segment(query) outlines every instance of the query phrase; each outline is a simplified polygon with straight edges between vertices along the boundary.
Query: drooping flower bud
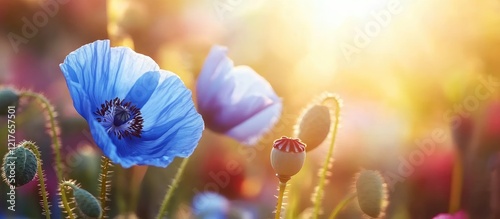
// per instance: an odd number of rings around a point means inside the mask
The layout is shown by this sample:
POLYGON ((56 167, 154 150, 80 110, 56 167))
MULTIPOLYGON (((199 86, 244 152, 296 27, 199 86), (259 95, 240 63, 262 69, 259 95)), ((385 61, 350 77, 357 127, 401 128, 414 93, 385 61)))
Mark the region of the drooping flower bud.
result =
POLYGON ((271 151, 271 164, 281 182, 289 181, 290 177, 298 173, 304 164, 306 153, 305 151, 306 145, 298 139, 283 137, 274 141, 273 147, 271 151))
POLYGON ((358 200, 359 205, 362 211, 367 215, 373 218, 379 217, 385 210, 387 203, 387 192, 386 186, 382 177, 377 171, 367 170, 363 170, 357 175, 356 188, 356 192, 358 200))
POLYGON ((25 185, 33 180, 37 172, 38 164, 36 156, 34 155, 32 151, 24 147, 22 142, 18 147, 9 151, 5 156, 3 162, 3 171, 2 176, 6 183, 17 187, 25 185))
POLYGON ((16 107, 18 104, 19 100, 19 96, 18 92, 12 89, 8 88, 0 88, 0 115, 8 115, 9 111, 9 107, 13 107, 12 106, 16 107))
POLYGON ((331 124, 331 117, 329 108, 326 106, 316 104, 306 108, 302 114, 299 118, 296 126, 295 127, 295 135, 300 139, 307 144, 306 151, 310 151, 319 146, 327 137, 329 133, 331 124))
POLYGON ((65 182, 64 185, 70 186, 73 190, 73 196, 75 200, 77 209, 79 210, 82 215, 86 218, 101 218, 103 212, 99 202, 94 196, 87 191, 78 187, 71 182, 65 182))

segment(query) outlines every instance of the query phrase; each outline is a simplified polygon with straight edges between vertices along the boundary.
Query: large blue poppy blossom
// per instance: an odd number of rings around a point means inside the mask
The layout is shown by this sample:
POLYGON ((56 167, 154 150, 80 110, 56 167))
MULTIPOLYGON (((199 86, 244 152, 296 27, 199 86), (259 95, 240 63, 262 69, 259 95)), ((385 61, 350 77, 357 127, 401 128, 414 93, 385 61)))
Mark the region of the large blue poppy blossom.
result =
POLYGON ((213 46, 205 62, 197 82, 197 99, 199 110, 203 117, 208 128, 216 132, 225 134, 236 139, 241 142, 247 144, 253 144, 278 121, 282 108, 282 102, 269 83, 261 76, 248 66, 234 66, 233 61, 226 56, 227 48, 220 46, 213 46))
POLYGON ((149 165, 161 167, 167 167, 175 157, 187 157, 191 155, 196 147, 201 136, 204 126, 202 118, 195 109, 191 93, 175 73, 163 70, 150 58, 125 47, 110 47, 109 39, 85 45, 69 54, 60 66, 65 78, 76 110, 88 123, 95 142, 112 162, 117 163, 126 168, 135 165, 149 165))

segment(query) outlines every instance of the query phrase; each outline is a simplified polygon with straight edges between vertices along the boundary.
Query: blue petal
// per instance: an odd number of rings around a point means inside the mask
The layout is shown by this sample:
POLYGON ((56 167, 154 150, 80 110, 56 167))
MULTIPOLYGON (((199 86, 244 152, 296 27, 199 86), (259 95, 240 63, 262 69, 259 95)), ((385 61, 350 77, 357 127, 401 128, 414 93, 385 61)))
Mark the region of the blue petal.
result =
POLYGON ((88 93, 85 93, 83 88, 78 84, 72 81, 69 81, 68 88, 69 86, 70 93, 73 98, 72 98, 75 109, 87 120, 91 119, 94 120, 94 117, 92 116, 91 109, 92 104, 90 103, 90 99, 87 94, 88 93))
MULTIPOLYGON (((123 47, 118 47, 110 48, 109 40, 100 40, 83 46, 69 54, 60 66, 66 80, 68 87, 71 85, 70 80, 80 85, 87 94, 92 106, 98 106, 106 101, 117 97, 121 99, 125 98, 136 81, 146 72, 159 70, 159 66, 149 57, 135 52, 129 48, 123 47)), ((81 113, 81 108, 76 110, 81 113)))
MULTIPOLYGON (((109 65, 109 41, 97 41, 93 43, 85 45, 72 52, 67 56, 62 64, 59 65, 65 77, 68 87, 70 87, 72 81, 75 84, 79 84, 83 90, 87 93, 91 103, 96 104, 100 103, 104 99, 109 98, 110 94, 105 85, 109 83, 109 77, 108 73, 109 65)), ((83 110, 77 108, 78 113, 83 110)), ((72 98, 76 98, 73 95, 72 93, 72 98)))
POLYGON ((122 166, 133 165, 137 164, 142 165, 151 165, 161 167, 166 167, 172 162, 175 157, 186 157, 191 155, 196 147, 201 137, 204 128, 204 124, 200 114, 196 110, 192 100, 191 93, 184 85, 177 75, 170 72, 161 70, 159 73, 163 75, 161 83, 155 90, 148 101, 144 105, 141 109, 144 121, 143 126, 143 132, 140 138, 128 138, 122 139, 112 138, 113 143, 118 146, 116 152, 120 157, 122 166))
POLYGON ((217 97, 218 93, 222 91, 218 89, 223 88, 228 86, 229 75, 228 74, 234 65, 232 61, 226 56, 227 52, 227 48, 220 46, 213 46, 211 50, 208 55, 201 72, 198 78, 197 88, 196 90, 199 109, 208 108, 213 104, 213 99, 217 97))
POLYGON ((271 106, 256 114, 252 117, 241 123, 230 130, 226 134, 231 137, 234 138, 244 144, 251 145, 256 144, 260 137, 264 134, 270 130, 276 123, 281 115, 282 107, 281 103, 277 104, 274 104, 271 106))
POLYGON ((277 103, 281 104, 281 100, 277 96, 269 83, 252 69, 246 66, 239 66, 232 69, 228 74, 231 76, 227 83, 222 87, 220 89, 216 103, 211 106, 215 112, 219 111, 220 113, 215 113, 214 122, 217 124, 225 124, 226 131, 243 122, 249 119, 261 111, 273 104, 277 103))
POLYGON ((199 108, 208 127, 215 132, 224 133, 244 143, 250 144, 256 142, 259 137, 273 126, 281 113, 281 101, 269 83, 252 69, 247 66, 241 66, 233 67, 232 61, 225 56, 226 52, 225 48, 219 47, 214 47, 208 57, 197 83, 197 89, 199 108), (258 117, 258 122, 250 121, 258 117))
POLYGON ((140 77, 135 83, 128 93, 123 102, 132 102, 137 108, 142 108, 145 103, 149 100, 152 94, 158 85, 160 76, 159 72, 147 72, 140 77))
POLYGON ((108 85, 111 87, 105 88, 111 90, 115 97, 122 99, 127 95, 132 88, 135 83, 141 76, 147 72, 153 71, 157 71, 160 69, 156 62, 149 57, 135 52, 131 49, 126 47, 111 47, 111 53, 109 69, 109 73, 113 76, 108 85))

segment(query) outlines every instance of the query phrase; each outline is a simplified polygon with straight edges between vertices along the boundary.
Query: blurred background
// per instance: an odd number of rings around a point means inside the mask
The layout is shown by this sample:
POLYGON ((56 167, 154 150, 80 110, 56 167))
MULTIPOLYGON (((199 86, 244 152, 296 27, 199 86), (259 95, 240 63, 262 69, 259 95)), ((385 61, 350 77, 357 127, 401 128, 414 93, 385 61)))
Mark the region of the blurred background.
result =
MULTIPOLYGON (((94 144, 85 121, 74 109, 59 65, 68 53, 94 40, 111 38, 113 44, 130 46, 136 51, 152 57, 162 68, 178 73, 189 88, 194 89, 197 78, 210 47, 215 44, 227 46, 236 65, 248 65, 268 80, 283 101, 283 114, 277 125, 256 146, 245 146, 232 139, 206 129, 174 198, 172 218, 189 218, 192 198, 198 192, 208 190, 217 191, 247 213, 248 218, 273 218, 278 182, 269 163, 269 153, 274 140, 284 135, 290 136, 300 113, 312 100, 325 91, 336 93, 343 99, 340 128, 336 143, 333 166, 323 201, 324 217, 353 189, 354 176, 361 169, 380 170, 388 185, 388 207, 383 218, 429 218, 448 211, 453 166, 459 161, 463 164, 464 175, 460 208, 468 213, 471 218, 500 218, 500 158, 500 0, 467 1, 463 0, 422 1, 400 0, 293 0, 289 1, 237 0, 170 1, 166 0, 56 1, 29 0, 0 0, 0 84, 43 93, 56 106, 68 175, 90 192, 97 196, 97 177, 101 152, 94 144), (227 168, 238 168, 237 174, 227 174, 227 168)), ((133 212, 140 218, 151 218, 156 215, 164 194, 180 163, 178 159, 167 168, 141 168, 127 171, 116 165, 113 179, 111 219, 133 212)), ((49 138, 44 132, 44 121, 36 104, 24 103, 18 110, 16 140, 28 139, 37 142, 44 157, 44 167, 49 183, 54 218, 63 218, 55 202, 57 189, 49 138)), ((318 180, 317 172, 323 162, 329 142, 325 141, 323 145, 309 153, 302 173, 294 181, 302 189, 298 197, 296 219, 312 206, 311 195, 318 180)), ((39 218, 37 184, 33 182, 18 189, 15 215, 8 211, 4 201, 0 202, 0 213, 14 217, 39 218)), ((354 201, 342 211, 338 218, 363 218, 359 208, 354 201)), ((7 186, 2 182, 0 198, 7 201, 7 186)), ((1 133, 6 133, 6 118, 2 118, 1 133)), ((1 134, 0 141, 7 142, 6 134, 1 134)), ((5 146, 0 148, 2 156, 8 151, 5 146)))

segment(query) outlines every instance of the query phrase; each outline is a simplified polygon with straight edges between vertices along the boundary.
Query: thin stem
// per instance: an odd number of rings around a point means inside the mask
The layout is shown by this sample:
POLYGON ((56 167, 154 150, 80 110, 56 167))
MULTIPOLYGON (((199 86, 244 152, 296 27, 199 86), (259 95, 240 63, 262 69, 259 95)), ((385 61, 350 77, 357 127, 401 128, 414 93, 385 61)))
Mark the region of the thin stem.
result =
MULTIPOLYGON (((61 195, 62 196, 64 195, 65 199, 67 196, 66 191, 67 191, 65 186, 69 186, 73 189, 75 185, 74 184, 72 180, 66 181, 68 180, 62 180, 58 185, 61 195)), ((71 209, 68 202, 64 203, 63 201, 63 204, 65 208, 65 210, 68 215, 67 219, 68 218, 72 218, 72 219, 76 218, 76 216, 73 212, 73 211, 72 207, 71 209)))
POLYGON ((111 168, 112 167, 111 162, 107 157, 103 156, 101 162, 101 172, 99 182, 100 180, 100 189, 99 187, 100 195, 100 203, 103 211, 102 214, 102 218, 104 218, 108 209, 106 205, 107 201, 109 200, 107 196, 108 194, 109 196, 110 189, 110 185, 107 183, 111 183, 108 179, 112 173, 111 168))
MULTIPOLYGON (((60 145, 58 126, 55 118, 57 114, 56 113, 53 106, 50 103, 47 98, 42 95, 41 94, 29 91, 25 91, 20 93, 20 97, 27 97, 36 99, 42 106, 47 113, 50 130, 49 134, 51 137, 53 148, 55 155, 55 164, 56 174, 59 182, 63 180, 63 167, 61 159, 60 145)), ((70 219, 74 219, 72 211, 67 200, 65 191, 64 187, 60 186, 59 187, 61 193, 61 197, 62 203, 70 219)))
POLYGON ((279 187, 279 194, 276 209, 275 219, 280 219, 282 206, 284 193, 286 188, 287 183, 285 182, 281 182, 280 180, 279 187))
POLYGON ((59 184, 62 186, 68 186, 72 188, 74 190, 78 188, 72 181, 65 181, 59 184))
POLYGON ((334 149, 335 142, 339 123, 340 111, 340 102, 337 96, 327 96, 323 101, 323 105, 329 100, 333 100, 335 107, 335 120, 333 129, 331 135, 331 141, 328 152, 320 173, 320 178, 316 195, 314 199, 314 205, 313 218, 317 219, 320 211, 321 201, 323 194, 324 187, 326 183, 326 179, 328 172, 329 168, 331 165, 331 161, 334 149))
POLYGON ((47 193, 45 183, 45 179, 42 167, 42 163, 41 154, 38 149, 36 145, 35 145, 31 142, 27 142, 23 145, 32 151, 35 155, 37 159, 38 165, 37 169, 38 181, 39 179, 40 192, 42 196, 42 201, 45 214, 46 219, 50 219, 50 214, 51 214, 49 206, 48 201, 47 193))
MULTIPOLYGON (((291 218, 293 218, 295 214, 296 209, 298 205, 298 195, 289 195, 287 210, 285 216, 286 219, 291 218)), ((291 187, 291 189, 289 185, 288 189, 291 191, 294 191, 295 187, 299 187, 297 185, 292 183, 291 187)))
POLYGON ((454 163, 451 188, 450 195, 449 209, 449 213, 453 213, 459 210, 460 206, 461 196, 462 186, 463 174, 463 170, 461 154, 457 152, 456 154, 456 158, 454 163))
POLYGON ((171 185, 164 198, 161 206, 157 216, 156 218, 159 219, 163 218, 166 213, 167 208, 171 199, 175 189, 177 188, 179 183, 181 180, 185 167, 186 167, 189 160, 189 156, 188 158, 184 158, 175 176, 171 185))
POLYGON ((60 148, 60 142, 59 137, 58 126, 55 119, 56 115, 54 108, 50 103, 47 98, 46 98, 41 94, 29 91, 25 91, 20 94, 21 97, 28 97, 36 99, 43 107, 44 105, 44 110, 46 110, 48 114, 49 125, 50 129, 50 136, 51 136, 54 149, 56 166, 56 170, 57 176, 59 181, 61 181, 63 177, 63 167, 61 159, 60 148))
POLYGON ((335 219, 336 217, 344 207, 352 201, 357 196, 356 193, 351 193, 342 200, 335 208, 332 212, 329 218, 330 219, 335 219))

